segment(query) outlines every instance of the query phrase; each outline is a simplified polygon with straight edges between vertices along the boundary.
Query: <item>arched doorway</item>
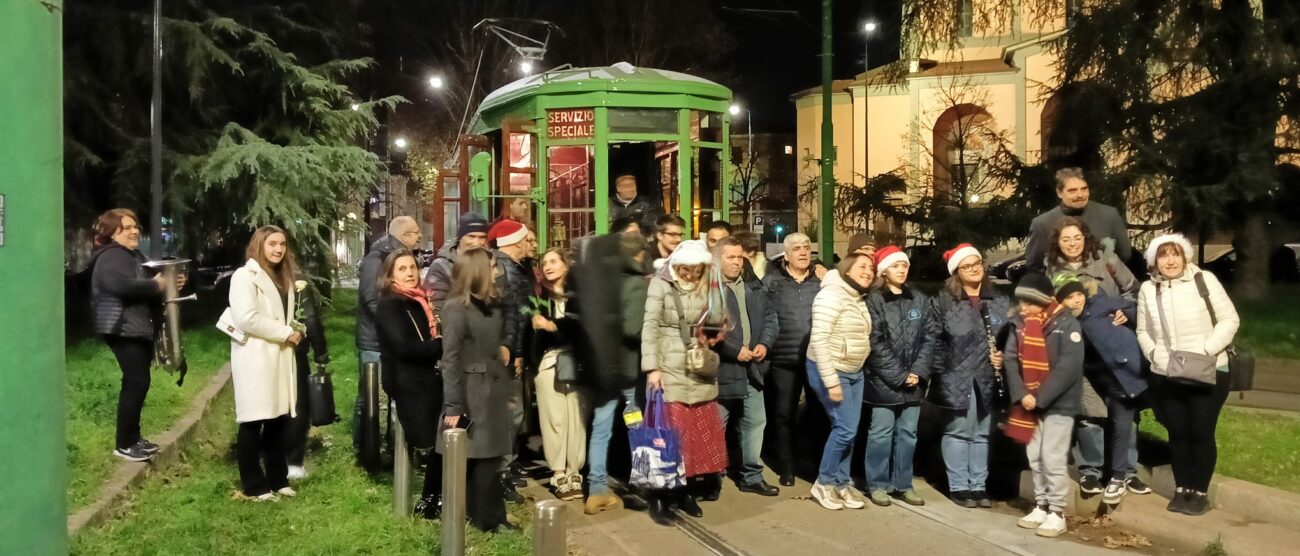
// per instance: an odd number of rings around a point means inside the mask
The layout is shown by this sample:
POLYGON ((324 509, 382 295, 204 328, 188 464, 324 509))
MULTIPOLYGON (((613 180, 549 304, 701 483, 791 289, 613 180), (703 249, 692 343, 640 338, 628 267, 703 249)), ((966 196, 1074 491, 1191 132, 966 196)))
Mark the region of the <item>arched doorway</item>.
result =
POLYGON ((983 180, 982 163, 991 156, 995 143, 996 130, 993 118, 983 107, 973 104, 960 104, 945 110, 937 119, 933 128, 933 171, 934 195, 937 201, 963 206, 971 202, 979 202, 978 193, 973 200, 970 192, 979 190, 978 186, 983 180))

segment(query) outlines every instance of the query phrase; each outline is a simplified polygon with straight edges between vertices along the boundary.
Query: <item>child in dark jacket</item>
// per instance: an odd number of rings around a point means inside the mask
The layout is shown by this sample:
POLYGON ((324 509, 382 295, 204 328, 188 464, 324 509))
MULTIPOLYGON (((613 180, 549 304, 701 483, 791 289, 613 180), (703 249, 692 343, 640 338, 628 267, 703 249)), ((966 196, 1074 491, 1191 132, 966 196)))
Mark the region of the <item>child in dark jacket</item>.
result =
POLYGON ((917 439, 917 426, 926 384, 930 377, 941 324, 935 312, 931 298, 907 285, 910 263, 906 254, 896 247, 888 246, 878 251, 874 257, 881 283, 868 294, 867 304, 872 323, 871 337, 872 351, 868 358, 864 389, 864 399, 870 411, 870 423, 865 450, 869 498, 877 506, 891 505, 891 494, 908 504, 919 506, 926 502, 913 487, 913 461, 917 439))
POLYGON ((1023 278, 1014 291, 1020 306, 1020 314, 1012 318, 1004 331, 1004 366, 1013 404, 1005 431, 1012 439, 1025 444, 1035 487, 1036 508, 1018 521, 1019 527, 1035 529, 1038 536, 1055 537, 1066 531, 1066 522, 1062 514, 1069 494, 1068 456, 1075 416, 1081 412, 1084 347, 1080 325, 1071 313, 1056 302, 1051 282, 1045 275, 1030 273, 1023 278))
POLYGON ((1137 304, 1130 300, 1109 296, 1102 292, 1089 296, 1086 286, 1068 273, 1059 273, 1052 278, 1056 288, 1056 299, 1079 320, 1085 340, 1084 374, 1106 404, 1108 421, 1106 445, 1109 456, 1111 474, 1102 497, 1106 504, 1118 504, 1127 490, 1136 470, 1135 452, 1136 414, 1140 408, 1140 397, 1148 387, 1143 374, 1144 359, 1135 332, 1124 323, 1133 321, 1137 304))

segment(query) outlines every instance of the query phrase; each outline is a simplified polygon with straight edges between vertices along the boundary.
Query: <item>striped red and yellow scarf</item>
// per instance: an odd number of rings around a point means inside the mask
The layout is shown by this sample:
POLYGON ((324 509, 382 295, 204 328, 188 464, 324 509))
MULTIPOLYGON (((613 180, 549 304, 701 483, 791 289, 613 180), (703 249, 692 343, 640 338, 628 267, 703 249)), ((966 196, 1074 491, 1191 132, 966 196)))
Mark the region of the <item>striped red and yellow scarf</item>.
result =
MULTIPOLYGON (((1045 382, 1051 371, 1045 340, 1046 323, 1056 316, 1063 308, 1054 301, 1045 310, 1035 315, 1024 317, 1024 326, 1019 343, 1020 373, 1027 392, 1036 397, 1042 383, 1045 382)), ((1036 427, 1036 418, 1035 413, 1025 409, 1017 400, 1013 400, 1005 432, 1011 439, 1023 444, 1028 444, 1032 438, 1036 427)))

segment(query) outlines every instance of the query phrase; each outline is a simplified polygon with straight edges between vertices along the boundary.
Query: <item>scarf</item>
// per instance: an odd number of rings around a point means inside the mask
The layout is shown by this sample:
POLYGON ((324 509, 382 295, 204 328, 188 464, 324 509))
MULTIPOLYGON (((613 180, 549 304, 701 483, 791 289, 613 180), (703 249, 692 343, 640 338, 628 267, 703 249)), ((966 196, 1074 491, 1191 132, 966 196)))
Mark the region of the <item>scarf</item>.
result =
MULTIPOLYGON (((1028 393, 1037 396, 1040 387, 1050 374, 1050 364, 1045 341, 1045 331, 1046 323, 1062 310, 1062 306, 1053 301, 1045 310, 1035 315, 1024 317, 1024 325, 1019 344, 1019 354, 1022 379, 1028 393)), ((1005 432, 1012 439, 1022 444, 1028 444, 1032 438, 1036 427, 1036 413, 1026 410, 1017 400, 1013 400, 1009 417, 1005 432)))
POLYGON ((395 283, 392 286, 395 293, 418 302, 421 306, 429 323, 430 338, 435 338, 438 336, 437 323, 430 304, 427 292, 422 287, 407 288, 395 283))

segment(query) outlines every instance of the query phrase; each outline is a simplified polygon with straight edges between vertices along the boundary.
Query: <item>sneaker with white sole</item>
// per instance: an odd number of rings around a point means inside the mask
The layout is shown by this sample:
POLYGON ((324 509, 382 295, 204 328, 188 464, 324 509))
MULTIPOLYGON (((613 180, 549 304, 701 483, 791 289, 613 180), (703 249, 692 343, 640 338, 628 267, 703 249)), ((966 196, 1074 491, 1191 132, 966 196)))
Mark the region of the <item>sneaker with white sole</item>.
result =
POLYGON ((1038 536, 1053 538, 1059 536, 1067 531, 1067 524, 1065 519, 1060 512, 1048 512, 1047 516, 1042 523, 1037 528, 1035 532, 1038 536))
POLYGON ((1140 495, 1150 494, 1152 490, 1147 484, 1142 481, 1136 476, 1131 476, 1126 481, 1126 486, 1129 492, 1140 495))
POLYGON ((295 490, 287 486, 274 491, 279 495, 287 497, 293 497, 297 494, 295 490))
POLYGON ((120 448, 115 449, 113 453, 118 458, 134 462, 141 462, 148 461, 152 458, 152 454, 145 452, 139 443, 126 449, 120 448))
POLYGON ((155 454, 159 452, 161 447, 154 443, 153 443, 146 439, 140 438, 136 445, 140 447, 142 451, 148 454, 155 454))
POLYGON ((261 495, 254 497, 250 497, 246 499, 255 502, 278 502, 279 498, 272 492, 268 492, 261 495))
POLYGON ((819 482, 815 482, 810 491, 813 498, 824 508, 830 510, 840 510, 844 508, 844 503, 841 499, 835 488, 831 486, 823 485, 819 482))
POLYGON ((839 496, 845 508, 850 509, 861 509, 865 507, 865 501, 855 488, 850 486, 837 487, 836 492, 839 496))
POLYGON ((1126 484, 1124 480, 1111 479, 1108 483, 1103 493, 1103 502, 1110 505, 1115 505, 1120 503, 1126 491, 1126 484))
POLYGON ((1050 512, 1042 507, 1035 507, 1033 511, 1019 519, 1017 523, 1019 527, 1029 529, 1037 529, 1047 518, 1050 512))
POLYGON ((291 481, 302 480, 308 478, 309 475, 304 466, 296 465, 288 465, 287 479, 291 481))

